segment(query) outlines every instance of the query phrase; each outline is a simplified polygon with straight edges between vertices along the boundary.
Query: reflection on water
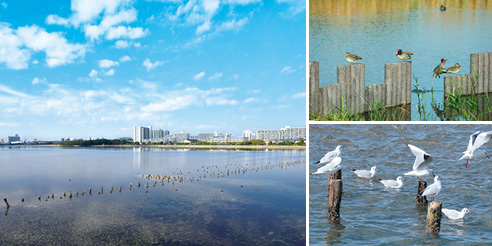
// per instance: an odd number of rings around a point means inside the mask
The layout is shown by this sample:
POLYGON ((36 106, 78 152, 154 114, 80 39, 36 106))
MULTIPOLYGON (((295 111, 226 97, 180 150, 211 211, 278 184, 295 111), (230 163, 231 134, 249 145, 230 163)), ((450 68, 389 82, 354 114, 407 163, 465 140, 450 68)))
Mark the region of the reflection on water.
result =
MULTIPOLYGON (((490 244, 490 231, 492 231, 492 198, 489 192, 492 188, 492 184, 490 180, 492 161, 482 154, 477 154, 472 161, 470 168, 465 168, 466 160, 458 161, 468 144, 469 135, 479 130, 484 131, 492 131, 492 125, 456 125, 450 124, 388 125, 360 124, 354 125, 340 124, 310 125, 309 162, 309 173, 320 167, 314 163, 339 144, 345 145, 342 154, 343 192, 340 210, 340 223, 341 227, 337 227, 327 219, 328 203, 328 177, 324 175, 309 175, 309 241, 311 245, 319 245, 339 243, 349 245, 356 245, 362 242, 366 245, 451 245, 490 244), (474 212, 466 216, 462 223, 452 221, 443 216, 441 223, 441 231, 436 237, 426 233, 426 208, 417 208, 415 197, 419 180, 414 177, 406 177, 402 189, 387 189, 375 179, 393 179, 411 170, 415 157, 407 147, 407 143, 420 147, 433 156, 434 160, 429 166, 436 174, 440 175, 443 188, 435 199, 443 203, 443 207, 461 210, 464 206, 474 212), (380 171, 372 181, 357 178, 349 169, 368 169, 375 164, 380 171)), ((492 148, 492 142, 482 145, 483 150, 490 152, 492 148)), ((429 183, 433 183, 432 178, 424 178, 429 183)))
POLYGON ((11 206, 0 221, 0 245, 29 244, 83 245, 102 244, 134 244, 235 245, 239 243, 251 245, 277 243, 281 245, 305 244, 305 152, 295 151, 254 152, 250 151, 239 152, 185 151, 145 151, 141 149, 41 148, 0 149, 0 195, 7 197, 11 206), (161 175, 159 180, 145 177, 149 174, 161 175), (93 194, 87 193, 90 186, 93 194), (70 191, 74 198, 69 198, 70 191))
MULTIPOLYGON (((319 74, 320 86, 336 83, 337 79, 337 66, 347 65, 344 56, 347 51, 361 56, 365 65, 365 77, 366 85, 384 82, 384 64, 401 61, 395 57, 395 52, 399 49, 415 53, 412 59, 412 83, 415 84, 414 77, 418 78, 419 85, 429 89, 433 87, 435 92, 440 91, 434 95, 438 103, 443 101, 443 78, 437 79, 431 77, 433 70, 440 62, 441 57, 449 60, 444 67, 451 66, 458 62, 462 66, 460 74, 470 73, 470 53, 492 52, 489 39, 492 35, 492 6, 488 1, 445 1, 448 10, 443 12, 439 11, 440 1, 417 1, 357 0, 331 1, 316 0, 310 1, 309 32, 309 59, 313 61, 319 61, 319 74)), ((432 97, 426 97, 428 111, 432 111, 430 104, 432 97)), ((416 93, 412 93, 412 101, 415 105, 418 100, 416 93)), ((417 116, 416 110, 412 110, 413 119, 417 116)))

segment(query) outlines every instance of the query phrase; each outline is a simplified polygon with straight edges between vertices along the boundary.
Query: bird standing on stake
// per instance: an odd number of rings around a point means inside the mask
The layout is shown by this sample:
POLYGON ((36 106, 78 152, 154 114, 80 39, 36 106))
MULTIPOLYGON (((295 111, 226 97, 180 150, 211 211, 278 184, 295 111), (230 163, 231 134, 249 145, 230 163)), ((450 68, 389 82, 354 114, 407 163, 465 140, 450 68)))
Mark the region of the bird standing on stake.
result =
POLYGON ((331 162, 320 168, 315 172, 311 173, 314 174, 324 174, 326 173, 330 175, 330 179, 333 179, 332 174, 333 174, 339 170, 341 169, 341 164, 342 158, 340 157, 335 157, 331 162))
MULTIPOLYGON (((463 152, 465 154, 458 160, 462 160, 466 158, 467 160, 466 168, 468 168, 469 167, 471 163, 470 162, 473 157, 474 152, 480 147, 484 144, 491 140, 492 136, 492 131, 485 132, 481 133, 482 132, 478 131, 471 135, 470 134, 469 142, 467 148, 467 150, 463 152)), ((489 158, 487 154, 485 155, 489 158)))
POLYGON ((396 51, 396 55, 400 60, 404 60, 411 59, 413 54, 412 52, 403 51, 400 49, 398 49, 397 53, 396 51))
POLYGON ((432 200, 433 201, 435 196, 441 191, 442 185, 441 187, 441 182, 438 180, 439 176, 435 176, 434 179, 434 183, 426 188, 422 193, 421 195, 424 196, 428 197, 432 197, 431 201, 432 200))
POLYGON ((445 68, 444 70, 444 65, 446 61, 447 60, 443 58, 442 57, 441 62, 434 70, 432 77, 436 77, 436 76, 440 78, 440 76, 441 74, 446 72, 445 68))
POLYGON ((339 157, 341 154, 342 148, 343 150, 344 145, 338 145, 335 150, 329 152, 325 154, 325 156, 318 161, 314 163, 316 164, 322 164, 331 162, 335 157, 339 157))
POLYGON ((357 62, 362 60, 363 59, 359 56, 355 54, 350 54, 348 51, 345 56, 345 60, 350 63, 352 63, 357 62))

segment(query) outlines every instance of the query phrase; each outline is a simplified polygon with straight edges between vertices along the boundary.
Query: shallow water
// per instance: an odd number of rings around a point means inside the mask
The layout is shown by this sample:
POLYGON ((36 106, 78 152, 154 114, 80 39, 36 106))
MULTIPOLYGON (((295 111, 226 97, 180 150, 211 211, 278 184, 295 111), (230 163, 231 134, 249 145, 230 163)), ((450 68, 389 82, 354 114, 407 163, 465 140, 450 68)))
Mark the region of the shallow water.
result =
MULTIPOLYGON (((332 223, 327 220, 328 194, 327 189, 328 179, 327 175, 309 175, 309 241, 311 245, 320 245, 340 243, 351 245, 361 244, 368 245, 421 245, 425 244, 440 245, 454 245, 489 244, 492 240, 492 182, 490 178, 492 171, 492 160, 487 158, 483 153, 475 156, 469 168, 465 168, 466 160, 458 161, 467 146, 469 135, 479 130, 484 131, 492 131, 492 125, 452 125, 448 124, 398 125, 362 125, 330 124, 330 125, 310 125, 310 138, 309 171, 314 172, 320 165, 313 164, 327 152, 332 150, 339 144, 344 144, 342 168, 343 192, 340 211, 342 220, 338 223, 332 223), (405 177, 403 173, 410 171, 415 158, 405 144, 413 144, 432 155, 435 159, 429 166, 436 174, 441 176, 442 190, 435 199, 441 201, 444 208, 460 210, 465 206, 474 213, 466 215, 464 220, 452 221, 444 217, 441 222, 441 232, 435 236, 426 233, 426 210, 416 207, 415 198, 418 181, 415 177, 405 177), (394 179, 400 175, 406 178, 403 188, 395 190, 387 190, 375 178, 394 179), (370 169, 375 164, 380 171, 372 181, 358 178, 349 169, 370 169)), ((492 152, 492 141, 480 148, 486 151, 492 152)), ((433 183, 433 178, 424 178, 429 184, 433 183)))
MULTIPOLYGON (((433 85, 434 91, 434 97, 438 103, 443 101, 444 80, 442 76, 438 79, 432 78, 433 69, 439 64, 442 57, 448 59, 445 68, 460 62, 461 67, 460 75, 470 73, 470 53, 491 52, 492 48, 489 40, 492 35, 492 4, 486 1, 456 1, 446 2, 448 9, 442 13, 439 9, 440 1, 393 1, 379 0, 361 1, 357 0, 335 1, 309 0, 310 7, 309 26, 309 61, 319 61, 319 72, 320 86, 336 83, 337 79, 337 66, 347 65, 344 56, 347 51, 361 56, 365 65, 365 86, 384 82, 384 64, 401 61, 395 56, 396 51, 400 49, 414 53, 412 60, 412 87, 415 83, 414 77, 418 78, 420 89, 430 89, 433 85)), ((430 93, 426 95, 427 108, 431 110, 430 103, 433 97, 430 93)), ((412 106, 412 119, 418 119, 416 109, 412 106)), ((418 102, 417 94, 412 91, 412 103, 418 102)))
POLYGON ((24 244, 88 245, 97 244, 144 244, 205 245, 304 244, 306 226, 305 211, 305 151, 191 151, 150 148, 56 148, 0 148, 0 197, 7 197, 11 207, 7 210, 3 201, 0 207, 1 245, 24 244), (148 174, 183 177, 183 184, 177 179, 164 180, 148 179, 141 177, 148 174), (70 190, 73 195, 72 200, 67 196, 70 190), (92 187, 92 196, 87 192, 92 187))

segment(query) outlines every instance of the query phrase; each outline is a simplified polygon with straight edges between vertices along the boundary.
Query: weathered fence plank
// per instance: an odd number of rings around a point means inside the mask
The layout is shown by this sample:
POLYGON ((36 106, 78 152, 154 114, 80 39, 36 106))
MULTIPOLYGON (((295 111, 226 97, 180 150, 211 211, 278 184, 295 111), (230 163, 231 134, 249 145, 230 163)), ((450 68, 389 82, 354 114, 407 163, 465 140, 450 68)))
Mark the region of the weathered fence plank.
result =
POLYGON ((488 53, 478 53, 470 55, 470 74, 464 74, 454 75, 448 76, 444 78, 444 86, 445 96, 447 96, 447 93, 454 94, 458 91, 460 91, 462 95, 471 95, 492 92, 492 53, 490 52, 488 53))
POLYGON ((310 64, 310 70, 309 103, 311 112, 325 114, 338 112, 337 108, 342 108, 342 101, 344 109, 352 114, 367 112, 374 108, 374 105, 378 102, 385 106, 397 106, 411 102, 411 62, 402 62, 387 64, 385 66, 385 82, 365 87, 365 64, 354 64, 337 67, 337 83, 319 88, 319 63, 313 60, 310 64))

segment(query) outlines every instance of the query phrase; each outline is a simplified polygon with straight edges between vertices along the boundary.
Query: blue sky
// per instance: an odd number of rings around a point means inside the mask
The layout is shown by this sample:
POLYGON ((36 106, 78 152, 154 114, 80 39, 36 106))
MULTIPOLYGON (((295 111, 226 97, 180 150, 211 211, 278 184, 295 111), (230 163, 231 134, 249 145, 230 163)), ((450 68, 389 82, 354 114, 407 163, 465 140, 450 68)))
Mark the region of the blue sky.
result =
POLYGON ((286 125, 304 127, 306 120, 305 106, 306 94, 306 22, 305 1, 291 0, 264 1, 260 0, 166 0, 156 1, 132 0, 10 1, 0 0, 0 111, 0 137, 16 134, 29 139, 89 138, 132 136, 132 127, 138 125, 166 129, 172 133, 183 131, 193 134, 217 131, 239 135, 244 130, 278 129, 286 125))

